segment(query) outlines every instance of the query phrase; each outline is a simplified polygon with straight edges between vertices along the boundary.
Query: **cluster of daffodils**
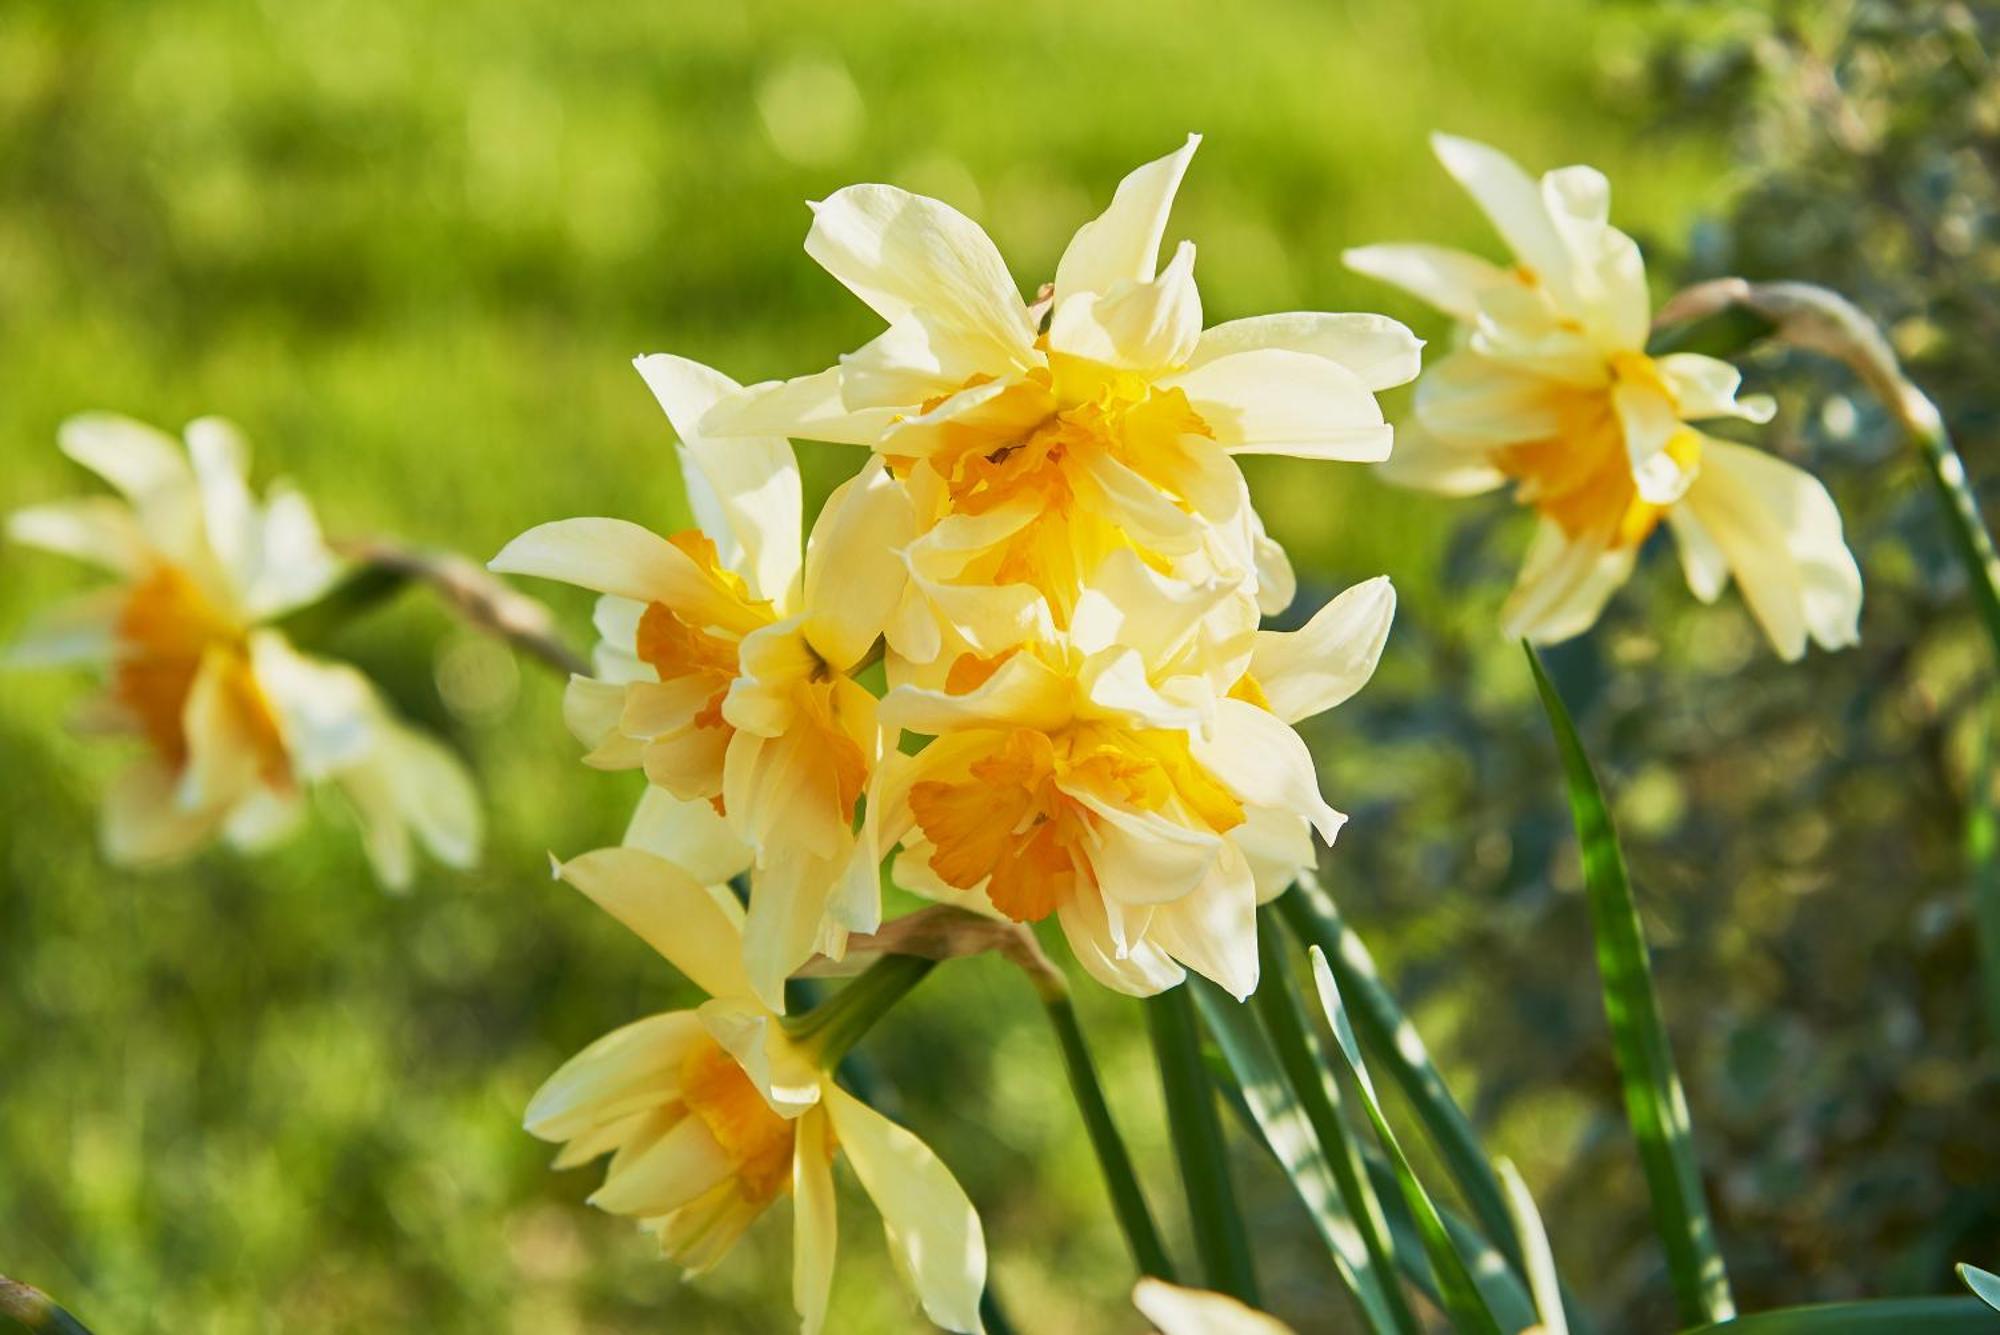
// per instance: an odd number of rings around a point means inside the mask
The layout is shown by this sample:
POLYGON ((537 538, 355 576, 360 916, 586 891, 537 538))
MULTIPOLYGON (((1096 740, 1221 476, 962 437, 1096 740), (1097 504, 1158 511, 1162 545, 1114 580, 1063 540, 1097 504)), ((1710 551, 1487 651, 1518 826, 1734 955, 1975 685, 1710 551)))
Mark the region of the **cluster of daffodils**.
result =
POLYGON ((15 510, 6 523, 11 539, 92 563, 114 576, 114 584, 60 604, 29 625, 6 652, 12 665, 101 664, 109 687, 82 715, 83 727, 137 736, 144 750, 112 785, 103 807, 102 841, 107 857, 120 865, 174 861, 218 837, 245 849, 266 846, 298 823, 310 790, 323 786, 341 793, 360 819, 367 853, 380 880, 395 888, 410 881, 417 843, 445 864, 464 867, 475 861, 481 835, 480 809, 468 775, 449 750, 398 720, 368 680, 352 667, 306 655, 291 645, 277 623, 326 595, 347 572, 325 543, 310 503, 281 485, 260 502, 247 486, 248 448, 229 423, 206 417, 187 427, 185 445, 139 422, 100 413, 71 419, 60 429, 61 450, 119 492, 15 510))
POLYGON ((747 388, 687 359, 650 355, 636 364, 671 421, 697 529, 665 536, 614 518, 571 519, 534 528, 503 549, 492 567, 598 591, 594 674, 571 680, 565 713, 594 767, 643 770, 649 785, 623 847, 565 864, 564 874, 634 927, 718 1000, 615 1033, 565 1067, 534 1101, 530 1129, 566 1143, 565 1164, 613 1153, 599 1205, 645 1220, 670 1255, 699 1270, 779 1193, 796 1196, 798 1306, 808 1330, 819 1328, 833 1243, 825 1165, 840 1148, 874 1197, 929 1315, 952 1330, 976 1328, 984 1246, 963 1195, 919 1143, 868 1114, 787 1037, 785 981, 816 955, 842 957, 850 936, 880 927, 882 866, 906 889, 1020 924, 1055 918, 1083 968, 1109 987, 1143 996, 1177 985, 1191 968, 1242 998, 1257 986, 1256 906, 1283 889, 1340 827, 1294 724, 1351 696, 1374 671, 1395 606, 1386 578, 1352 587, 1288 633, 1259 628, 1294 597, 1290 567, 1259 521, 1234 455, 1251 452, 1378 463, 1392 445, 1375 393, 1417 374, 1419 341, 1383 316, 1292 313, 1203 327, 1190 243, 1158 263, 1170 205, 1198 141, 1135 171, 1069 245, 1044 296, 1030 304, 982 229, 946 204, 879 184, 845 188, 816 206, 805 250, 888 323, 884 333, 828 371, 747 388), (829 498, 805 538, 793 437, 864 445, 867 462, 829 498), (745 911, 721 888, 732 879, 748 889, 745 911))
POLYGON ((1739 372, 1726 362, 1688 352, 1649 357, 1650 302, 1642 259, 1632 239, 1609 224, 1609 182, 1586 165, 1560 168, 1536 181, 1498 150, 1439 134, 1433 145, 1446 170, 1469 192, 1514 254, 1511 266, 1431 245, 1377 245, 1347 252, 1349 267, 1398 285, 1456 320, 1461 344, 1427 370, 1417 386, 1414 430, 1404 429, 1387 473, 1410 484, 1465 495, 1514 482, 1516 497, 1538 513, 1538 528, 1504 617, 1508 633, 1548 643, 1585 631, 1632 571, 1639 548, 1663 520, 1674 536, 1689 587, 1704 603, 1715 600, 1732 577, 1779 656, 1795 661, 1810 640, 1828 650, 1855 644, 1861 597, 1860 573, 1843 540, 1840 516, 1824 487, 1807 473, 1763 452, 1706 435, 1691 423, 1712 419, 1769 420, 1769 401, 1738 398, 1739 372))

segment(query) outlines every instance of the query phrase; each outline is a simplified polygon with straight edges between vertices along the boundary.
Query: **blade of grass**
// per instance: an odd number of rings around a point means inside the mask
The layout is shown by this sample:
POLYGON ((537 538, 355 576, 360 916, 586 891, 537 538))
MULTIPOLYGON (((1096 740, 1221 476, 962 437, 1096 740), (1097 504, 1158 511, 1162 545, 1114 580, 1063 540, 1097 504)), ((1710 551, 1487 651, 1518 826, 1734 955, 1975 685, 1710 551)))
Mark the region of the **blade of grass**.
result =
MULTIPOLYGON (((1364 1228, 1352 1210, 1312 1124, 1254 1010, 1204 980, 1191 980, 1202 1019, 1218 1045, 1260 1137, 1286 1174, 1331 1253, 1337 1271, 1371 1331, 1421 1334, 1394 1278, 1393 1258, 1364 1240, 1364 1228)), ((1273 978, 1266 972, 1258 994, 1272 990, 1273 978)), ((1378 1204, 1375 1208, 1377 1224, 1386 1236, 1378 1204)))
POLYGON ((1203 1061, 1191 988, 1182 984, 1145 1000, 1144 1004, 1163 1088, 1170 1132, 1189 1208, 1191 1226, 1207 1285, 1256 1307, 1260 1303, 1247 1237, 1231 1181, 1213 1087, 1203 1061))
POLYGON ((1959 1277, 1979 1300, 1996 1313, 2000 1313, 2000 1276, 1966 1263, 1960 1263, 1954 1268, 1959 1277))
POLYGON ((1682 1335, 1919 1335, 1992 1335, 2000 1329, 1993 1312, 1975 1299, 1959 1297, 1873 1300, 1815 1305, 1765 1311, 1683 1330, 1682 1335))
POLYGON ((1582 854, 1583 871, 1606 1011, 1630 1126, 1633 1131, 1682 1322, 1724 1321, 1736 1312, 1700 1179, 1687 1107, 1653 987, 1648 954, 1618 839, 1603 794, 1565 707, 1532 648, 1524 645, 1534 680, 1555 735, 1582 854))
POLYGON ((1416 1224, 1437 1281, 1442 1304, 1459 1335, 1500 1335, 1500 1325, 1474 1282, 1466 1262, 1453 1243, 1434 1204, 1414 1174, 1380 1108, 1334 978, 1323 952, 1314 946, 1311 954, 1319 997, 1376 1136, 1396 1176, 1401 1193, 1416 1224))
POLYGON ((1973 912, 1989 1040, 2000 1046, 2000 820, 1996 816, 1993 794, 1991 716, 1979 735, 1966 828, 1966 854, 1971 877, 1973 912))
POLYGON ((1526 1255, 1528 1278, 1543 1335, 1569 1335, 1551 1248, 1538 1211, 1526 1184, 1511 1160, 1503 1158, 1496 1162, 1496 1169, 1508 1194, 1509 1203, 1526 1255))
POLYGON ((1043 993, 1044 1008, 1057 1035, 1069 1083, 1106 1182, 1115 1214, 1140 1273, 1171 1281, 1176 1275, 1139 1183, 1124 1142, 1108 1107, 1070 997, 1043 993))

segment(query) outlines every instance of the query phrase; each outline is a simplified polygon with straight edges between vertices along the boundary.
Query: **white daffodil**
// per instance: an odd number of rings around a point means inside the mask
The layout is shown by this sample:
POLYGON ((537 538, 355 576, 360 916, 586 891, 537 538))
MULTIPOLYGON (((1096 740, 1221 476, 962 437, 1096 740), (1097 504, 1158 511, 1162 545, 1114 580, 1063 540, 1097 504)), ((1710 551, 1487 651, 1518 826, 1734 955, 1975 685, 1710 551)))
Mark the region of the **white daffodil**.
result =
MULTIPOLYGON (((821 374, 756 387, 718 402, 703 424, 713 434, 776 434, 870 445, 910 492, 920 534, 907 550, 913 591, 928 599, 939 621, 986 654, 1017 638, 1032 606, 1045 600, 1065 625, 1085 580, 1109 552, 1130 549, 1190 582, 1225 578, 1269 612, 1282 608, 1293 586, 1282 552, 1263 535, 1233 455, 1256 452, 1367 462, 1387 458, 1392 443, 1374 394, 1417 373, 1420 343, 1400 324, 1376 315, 1291 313, 1234 321, 1203 331, 1192 244, 1183 241, 1163 269, 1157 261, 1173 198, 1199 138, 1191 136, 1183 148, 1128 175, 1104 213, 1078 231, 1059 262, 1046 305, 1025 303, 997 249, 978 225, 943 203, 884 185, 849 186, 816 205, 805 250, 890 324, 881 336, 821 374)), ((919 662, 945 650, 947 639, 913 615, 890 627, 893 648, 919 662)))
POLYGON ((1195 645, 1212 604, 1233 596, 1229 584, 1174 587, 1128 551, 1113 554, 1079 596, 1068 634, 987 656, 961 654, 938 685, 899 684, 882 701, 882 723, 932 738, 916 756, 891 755, 880 770, 868 804, 869 849, 902 846, 893 874, 907 888, 1023 922, 1056 915, 1081 964, 1107 986, 1143 996, 1174 986, 1189 966, 1242 998, 1255 989, 1258 973, 1254 910, 1315 859, 1312 831, 1331 843, 1344 820, 1320 796, 1311 756, 1290 723, 1345 700, 1373 671, 1394 609, 1386 579, 1350 589, 1297 633, 1241 635, 1228 655, 1195 645))
POLYGON ((761 997, 781 1011, 784 978, 815 953, 842 954, 847 930, 873 930, 872 913, 847 913, 829 897, 854 852, 854 810, 880 750, 875 698, 852 679, 902 595, 905 577, 898 551, 909 532, 908 502, 877 463, 830 496, 801 560, 801 493, 796 460, 784 438, 713 440, 698 425, 711 404, 738 387, 717 372, 685 359, 652 355, 637 364, 680 436, 678 452, 698 528, 663 538, 633 523, 603 517, 544 524, 516 538, 490 563, 493 570, 555 579, 598 591, 596 677, 571 679, 564 713, 595 767, 643 768, 651 784, 697 810, 654 802, 638 840, 673 838, 676 860, 719 878, 754 867, 747 937, 748 965, 761 997))
POLYGON ((11 538, 96 564, 118 577, 115 585, 60 606, 31 625, 7 652, 14 665, 90 662, 108 665, 111 689, 88 717, 91 725, 143 737, 149 754, 123 774, 107 796, 101 829, 107 857, 128 865, 172 860, 219 836, 241 847, 263 847, 296 823, 306 788, 325 782, 343 793, 360 813, 370 860, 385 884, 403 886, 411 878, 413 837, 450 866, 468 866, 477 856, 481 822, 476 796, 460 763, 442 746, 398 721, 367 679, 354 669, 300 655, 270 623, 324 595, 342 572, 305 497, 279 484, 260 503, 246 485, 247 446, 227 422, 205 417, 187 427, 186 445, 130 419, 97 413, 65 422, 58 442, 65 453, 123 493, 24 508, 8 517, 11 538))
POLYGON ((1158 1335, 1294 1335, 1290 1327, 1226 1294, 1174 1285, 1149 1276, 1136 1283, 1131 1299, 1138 1310, 1157 1330, 1158 1335))
POLYGON ((1609 183, 1593 168, 1571 165, 1534 180, 1498 150, 1439 134, 1432 143, 1446 170, 1468 190, 1514 254, 1509 268, 1436 245, 1381 245, 1346 252, 1348 266, 1402 287, 1460 322, 1463 344, 1424 372, 1416 390, 1416 431, 1405 430, 1385 471, 1393 478, 1453 494, 1470 494, 1513 481, 1519 501, 1538 510, 1539 526, 1505 615, 1509 633, 1554 642, 1587 630, 1612 592, 1630 575, 1638 548, 1663 519, 1673 532, 1690 587, 1703 602, 1715 599, 1732 576, 1776 651, 1787 660, 1800 658, 1809 639, 1830 650, 1856 642, 1862 583, 1831 497, 1810 474, 1762 452, 1707 436, 1689 424, 1716 417, 1768 421, 1769 401, 1738 398, 1739 374, 1730 364, 1698 354, 1647 355, 1651 308, 1642 259, 1633 240, 1609 224, 1609 183))
POLYGON ((976 1331, 987 1262, 977 1213, 947 1169, 919 1139, 840 1088, 807 1044, 792 1041, 777 1016, 761 1003, 743 966, 742 912, 727 891, 705 888, 678 867, 636 847, 591 852, 558 867, 559 874, 622 922, 713 998, 696 1009, 654 1015, 606 1035, 563 1065, 533 1097, 524 1120, 531 1134, 564 1145, 555 1166, 573 1167, 610 1153, 604 1181, 590 1202, 610 1212, 636 1218, 691 1275, 711 1268, 778 1197, 793 1195, 793 1301, 808 1335, 823 1329, 837 1250, 833 1161, 843 1155, 881 1213, 892 1252, 931 1320, 950 1331, 976 1331))

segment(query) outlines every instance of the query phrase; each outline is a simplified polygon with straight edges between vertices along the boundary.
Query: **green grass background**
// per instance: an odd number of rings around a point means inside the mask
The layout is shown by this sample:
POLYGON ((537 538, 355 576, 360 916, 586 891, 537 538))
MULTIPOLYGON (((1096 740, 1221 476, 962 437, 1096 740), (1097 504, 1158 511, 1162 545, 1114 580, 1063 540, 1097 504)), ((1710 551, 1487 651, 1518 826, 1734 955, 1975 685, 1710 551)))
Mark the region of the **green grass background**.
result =
MULTIPOLYGON (((1387 310, 1438 336, 1434 319, 1339 266, 1342 246, 1398 237, 1493 246, 1424 143, 1434 127, 1498 142, 1536 169, 1583 159, 1613 175, 1618 219, 1660 253, 1727 190, 1718 151, 1657 132, 1631 73, 1644 17, 1575 0, 1438 5, 1110 3, 589 5, 541 0, 13 0, 0 27, 0 506, 66 496, 94 485, 53 450, 64 415, 104 407, 172 426, 207 411, 234 416, 256 441, 258 475, 297 478, 336 533, 387 532, 485 557, 527 525, 570 514, 615 514, 669 531, 687 522, 664 422, 628 360, 671 349, 750 380, 818 368, 875 332, 873 318, 802 255, 806 201, 854 180, 887 180, 940 195, 984 221, 1030 292, 1126 170, 1204 132, 1169 235, 1193 237, 1210 321, 1276 309, 1387 310)), ((114 871, 93 852, 93 802, 119 756, 64 729, 85 681, 9 674, 0 686, 0 1266, 57 1294, 102 1331, 764 1331, 787 1326, 789 1239, 782 1206, 710 1280, 686 1287, 629 1225, 583 1207, 594 1173, 555 1174, 517 1123, 528 1093, 561 1059, 607 1028, 688 998, 666 965, 545 874, 546 858, 615 839, 635 786, 582 768, 558 718, 559 685, 406 599, 339 643, 468 751, 490 803, 492 842, 476 873, 430 873, 404 898, 378 892, 340 815, 255 862, 219 853, 164 875, 114 871)), ((1129 1268, 1031 992, 1000 963, 942 970, 869 1043, 910 1121, 955 1168, 984 1213, 999 1294, 1027 1332, 1130 1330, 1129 1268)), ((1501 589, 1447 599, 1436 587, 1451 507, 1385 490, 1351 467, 1259 464, 1252 479, 1271 527, 1320 589, 1389 571, 1408 619, 1473 627, 1490 618, 1501 589)), ((1179 1209, 1135 1008, 1084 986, 1083 1010, 1158 1209, 1179 1209)), ((1323 1257, 1280 1185, 1248 1188, 1273 1305, 1308 1330, 1340 1328, 1323 1257)), ((835 1331, 915 1329, 865 1199, 847 1183, 835 1331)), ((51 557, 0 552, 0 635, 87 577, 51 557)), ((800 449, 817 494, 860 462, 840 446, 800 449)), ((1328 796, 1351 810, 1369 774, 1349 753, 1328 796)), ((541 587, 581 639, 584 599, 541 587)))

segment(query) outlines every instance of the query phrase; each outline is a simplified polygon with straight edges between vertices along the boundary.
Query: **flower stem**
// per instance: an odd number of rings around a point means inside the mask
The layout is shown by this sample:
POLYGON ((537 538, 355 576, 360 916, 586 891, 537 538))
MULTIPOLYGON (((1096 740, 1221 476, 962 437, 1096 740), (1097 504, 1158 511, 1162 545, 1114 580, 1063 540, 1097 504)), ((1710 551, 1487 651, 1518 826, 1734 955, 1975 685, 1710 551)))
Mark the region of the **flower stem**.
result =
POLYGON ((1229 1174, 1224 1141, 1213 1089, 1202 1056, 1194 1004, 1189 988, 1183 985, 1146 999, 1145 1006, 1168 1113, 1169 1128, 1188 1201, 1192 1230, 1208 1286, 1256 1307, 1258 1303, 1257 1286, 1246 1233, 1229 1174))
POLYGON ((56 1335, 92 1335, 87 1327, 38 1289, 0 1275, 0 1315, 11 1319, 30 1331, 52 1332, 56 1335))
POLYGON ((1113 1209, 1140 1273, 1171 1281, 1176 1275, 1139 1184, 1128 1151, 1111 1114, 1069 995, 1043 990, 1043 1005, 1057 1036, 1072 1094, 1077 1104, 1111 1196, 1113 1209))
POLYGON ((876 962, 829 1000, 797 1016, 787 1017, 784 1024, 793 1041, 815 1055, 822 1067, 832 1069, 876 1022, 935 967, 937 961, 912 955, 890 954, 876 962))

